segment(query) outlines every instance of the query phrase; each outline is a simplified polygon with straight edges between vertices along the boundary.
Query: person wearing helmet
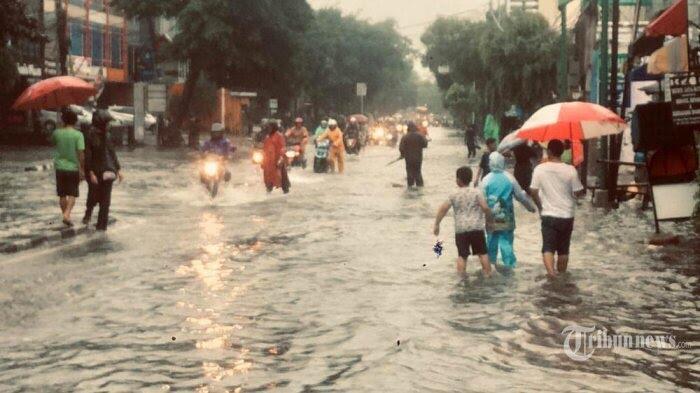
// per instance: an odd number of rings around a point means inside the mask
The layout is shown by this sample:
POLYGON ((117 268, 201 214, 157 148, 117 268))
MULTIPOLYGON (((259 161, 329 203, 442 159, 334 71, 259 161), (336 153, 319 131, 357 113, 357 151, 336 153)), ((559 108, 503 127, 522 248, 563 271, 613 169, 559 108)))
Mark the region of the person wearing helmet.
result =
POLYGON ((314 140, 317 140, 319 136, 325 132, 328 128, 328 121, 326 120, 322 120, 320 124, 316 129, 314 135, 314 140))
POLYGON ((227 138, 224 137, 224 126, 220 123, 212 123, 211 130, 210 139, 203 144, 201 149, 202 153, 208 153, 215 154, 227 159, 234 153, 236 149, 227 138))
POLYGON ((280 125, 275 121, 268 123, 268 132, 263 145, 263 153, 264 157, 261 166, 263 170, 263 178, 267 192, 270 193, 275 188, 282 188, 284 193, 288 193, 291 185, 286 170, 286 146, 285 139, 280 131, 280 125))
POLYGON ((329 140, 331 144, 331 148, 329 153, 328 160, 332 171, 335 172, 336 168, 341 175, 344 171, 344 166, 345 150, 344 139, 342 130, 338 126, 336 119, 330 119, 328 123, 328 130, 319 136, 318 141, 329 140))
MULTIPOLYGON (((226 162, 235 151, 236 149, 227 138, 224 137, 224 126, 220 123, 213 123, 211 127, 210 139, 203 144, 200 150, 203 155, 211 154, 219 156, 224 161, 224 167, 226 162)), ((226 182, 230 181, 231 177, 230 171, 226 168, 224 176, 224 181, 226 182)), ((204 184, 206 181, 204 174, 200 174, 200 179, 204 184)))
POLYGON ((99 209, 96 229, 102 231, 107 229, 113 182, 117 179, 122 183, 123 179, 121 167, 108 131, 108 126, 112 118, 108 111, 98 110, 93 114, 92 123, 87 140, 85 152, 85 168, 88 186, 88 194, 83 222, 86 226, 90 221, 94 207, 99 204, 99 209))
POLYGON ((358 122, 356 118, 354 116, 349 119, 349 123, 346 129, 345 134, 348 138, 354 138, 359 140, 360 127, 358 122))
POLYGON ((304 122, 301 117, 296 117, 293 127, 288 129, 285 134, 286 141, 288 145, 299 145, 300 149, 300 153, 302 160, 304 159, 306 146, 308 142, 309 136, 308 130, 306 128, 303 124, 304 122))

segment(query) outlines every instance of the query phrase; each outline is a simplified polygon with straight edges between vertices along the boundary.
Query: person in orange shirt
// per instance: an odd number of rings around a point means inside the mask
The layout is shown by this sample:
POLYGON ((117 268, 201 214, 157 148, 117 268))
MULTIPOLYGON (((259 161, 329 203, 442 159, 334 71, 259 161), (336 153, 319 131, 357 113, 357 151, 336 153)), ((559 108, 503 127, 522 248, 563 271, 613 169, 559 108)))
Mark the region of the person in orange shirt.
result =
POLYGON ((320 141, 328 139, 331 144, 328 159, 331 169, 331 171, 335 172, 336 166, 341 175, 344 171, 344 163, 345 149, 342 130, 338 126, 336 119, 330 119, 328 123, 328 130, 318 137, 318 141, 320 141))

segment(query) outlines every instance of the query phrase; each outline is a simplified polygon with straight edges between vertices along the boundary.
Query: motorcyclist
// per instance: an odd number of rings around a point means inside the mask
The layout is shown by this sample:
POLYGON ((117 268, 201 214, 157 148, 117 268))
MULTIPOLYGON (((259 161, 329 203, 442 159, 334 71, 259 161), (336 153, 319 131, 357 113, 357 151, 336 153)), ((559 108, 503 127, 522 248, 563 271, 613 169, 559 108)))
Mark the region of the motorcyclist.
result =
POLYGON ((321 124, 316 128, 314 135, 314 140, 315 140, 328 129, 328 122, 327 120, 323 120, 319 123, 321 124))
POLYGON ((346 129, 344 133, 346 139, 355 139, 357 146, 357 151, 361 150, 360 131, 360 127, 356 117, 352 116, 350 119, 346 129))
POLYGON ((318 137, 318 142, 328 139, 331 143, 331 147, 329 153, 328 160, 332 171, 338 170, 338 173, 343 173, 344 169, 345 147, 344 142, 343 133, 339 127, 336 120, 330 119, 328 123, 329 129, 318 137))
POLYGON ((298 145, 300 148, 300 156, 302 160, 304 159, 306 146, 308 142, 309 136, 308 130, 303 125, 304 121, 301 117, 297 117, 294 122, 294 127, 288 129, 285 134, 287 145, 298 145))
MULTIPOLYGON (((236 149, 228 139, 224 137, 224 126, 220 123, 213 123, 211 127, 211 138, 203 144, 201 148, 201 151, 205 156, 211 154, 219 156, 225 164, 236 149)), ((227 183, 231 177, 230 172, 226 167, 224 179, 227 183)), ((203 174, 200 174, 200 178, 204 183, 205 181, 203 174)))

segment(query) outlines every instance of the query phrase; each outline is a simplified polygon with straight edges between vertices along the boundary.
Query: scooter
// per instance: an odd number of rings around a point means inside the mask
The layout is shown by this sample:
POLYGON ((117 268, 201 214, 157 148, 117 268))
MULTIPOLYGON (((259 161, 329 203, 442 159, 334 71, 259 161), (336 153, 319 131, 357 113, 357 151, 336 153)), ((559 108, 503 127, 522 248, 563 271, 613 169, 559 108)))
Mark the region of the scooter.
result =
POLYGON ((329 165, 328 160, 330 145, 330 141, 325 140, 318 143, 315 154, 314 160, 314 164, 313 168, 315 173, 327 173, 329 170, 329 165))
POLYGON ((301 153, 301 145, 289 145, 285 154, 287 158, 287 162, 289 167, 295 167, 293 166, 301 167, 305 170, 307 163, 306 159, 301 153))
POLYGON ((230 177, 225 168, 225 160, 219 156, 211 155, 207 155, 200 163, 200 179, 205 186, 212 199, 216 197, 218 193, 220 184, 223 181, 229 181, 230 177))

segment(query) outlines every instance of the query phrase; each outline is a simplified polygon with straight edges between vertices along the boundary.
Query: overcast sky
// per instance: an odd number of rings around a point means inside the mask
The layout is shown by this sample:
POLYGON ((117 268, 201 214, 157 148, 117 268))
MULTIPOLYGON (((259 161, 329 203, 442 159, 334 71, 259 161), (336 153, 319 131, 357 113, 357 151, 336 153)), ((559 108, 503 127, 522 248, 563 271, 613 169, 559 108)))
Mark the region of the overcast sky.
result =
MULTIPOLYGON (((457 15, 463 17, 481 18, 488 8, 489 0, 307 0, 314 9, 329 7, 340 8, 344 13, 357 15, 361 18, 376 22, 388 19, 393 19, 397 21, 400 33, 412 40, 416 48, 423 49, 420 43, 420 36, 428 25, 439 16, 457 15)), ((416 69, 422 77, 430 76, 428 72, 417 64, 416 69)))

